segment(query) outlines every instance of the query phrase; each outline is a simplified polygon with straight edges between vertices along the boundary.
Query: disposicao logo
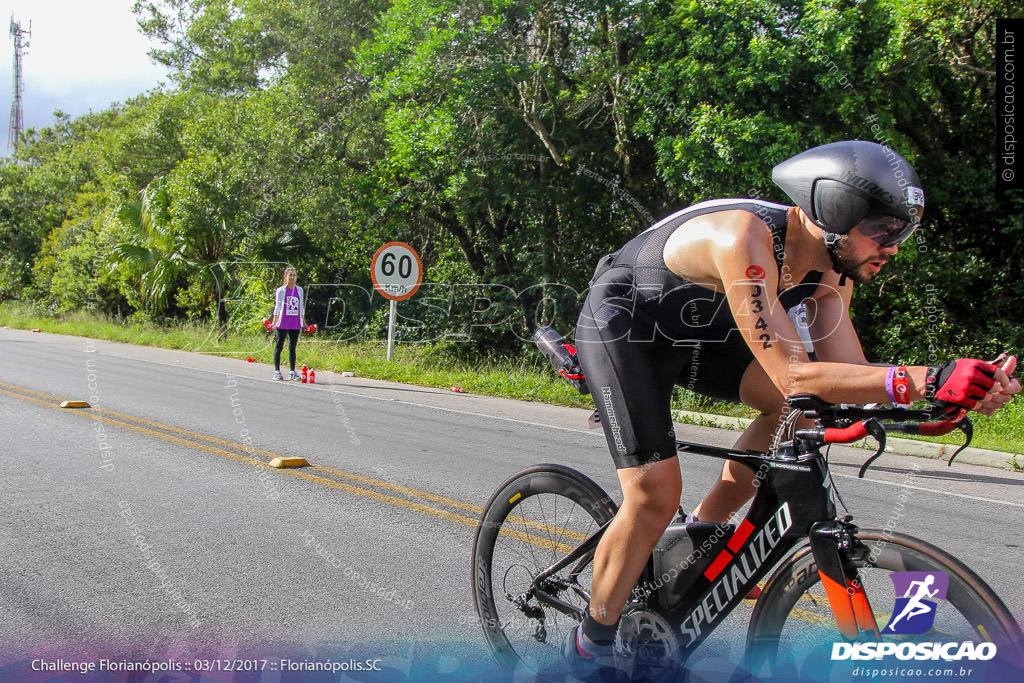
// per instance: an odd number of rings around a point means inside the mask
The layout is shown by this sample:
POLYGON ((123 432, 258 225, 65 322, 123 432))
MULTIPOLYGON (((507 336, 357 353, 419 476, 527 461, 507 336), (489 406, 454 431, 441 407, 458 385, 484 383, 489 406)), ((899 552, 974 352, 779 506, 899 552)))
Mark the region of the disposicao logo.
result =
MULTIPOLYGON (((937 601, 945 600, 949 582, 948 576, 942 572, 892 572, 891 577, 894 585, 896 600, 890 620, 881 633, 885 635, 921 635, 931 631, 935 621, 937 601)), ((996 644, 989 642, 916 642, 897 638, 897 642, 852 642, 833 643, 831 660, 877 660, 892 656, 900 660, 985 661, 994 658, 997 653, 996 644)))
POLYGON ((944 600, 948 589, 949 579, 944 572, 892 572, 890 576, 894 585, 896 598, 892 615, 889 622, 881 632, 885 634, 918 635, 928 632, 933 627, 938 600, 944 600))

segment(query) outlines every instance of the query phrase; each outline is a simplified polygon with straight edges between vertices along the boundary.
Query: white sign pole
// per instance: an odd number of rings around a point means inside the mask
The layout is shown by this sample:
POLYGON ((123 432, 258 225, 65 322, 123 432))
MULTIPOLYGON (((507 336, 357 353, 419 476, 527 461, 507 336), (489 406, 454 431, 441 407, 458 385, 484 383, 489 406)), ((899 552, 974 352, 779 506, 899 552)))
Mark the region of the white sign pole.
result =
POLYGON ((393 358, 394 344, 394 330, 396 318, 397 301, 391 298, 389 308, 389 317, 387 343, 387 361, 391 362, 393 358))

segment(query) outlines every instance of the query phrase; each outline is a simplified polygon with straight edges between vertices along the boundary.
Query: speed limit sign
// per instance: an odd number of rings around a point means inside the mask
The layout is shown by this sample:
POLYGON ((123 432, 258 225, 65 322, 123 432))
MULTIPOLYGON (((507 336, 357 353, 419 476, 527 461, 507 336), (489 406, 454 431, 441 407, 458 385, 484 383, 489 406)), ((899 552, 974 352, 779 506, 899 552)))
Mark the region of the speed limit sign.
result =
POLYGON ((384 244, 373 257, 371 267, 371 276, 375 290, 388 300, 401 301, 410 298, 418 289, 422 281, 422 264, 416 251, 406 243, 394 241, 384 244))

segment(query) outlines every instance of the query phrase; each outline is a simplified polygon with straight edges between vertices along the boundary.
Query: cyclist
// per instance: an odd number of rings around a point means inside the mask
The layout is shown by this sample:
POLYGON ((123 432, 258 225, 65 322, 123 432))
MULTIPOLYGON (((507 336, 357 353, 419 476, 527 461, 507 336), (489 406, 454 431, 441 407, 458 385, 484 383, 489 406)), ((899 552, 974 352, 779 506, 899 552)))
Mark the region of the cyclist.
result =
MULTIPOLYGON (((960 359, 932 367, 873 365, 866 360, 848 312, 854 282, 869 282, 919 225, 925 208, 921 181, 909 163, 892 149, 867 141, 844 141, 813 148, 775 166, 772 178, 797 205, 792 207, 751 199, 728 199, 702 202, 665 218, 599 262, 576 329, 579 360, 592 392, 623 491, 623 503, 595 552, 591 602, 583 623, 569 634, 564 651, 571 661, 609 662, 619 615, 657 541, 677 512, 682 487, 669 404, 676 383, 702 395, 743 403, 761 412, 734 445, 737 450, 766 450, 786 411, 785 396, 806 392, 835 403, 939 401, 953 412, 972 409, 990 415, 1020 390, 1013 356, 989 363, 975 359, 960 359)), ((754 475, 747 467, 730 462, 690 519, 725 523, 754 494, 754 475)))

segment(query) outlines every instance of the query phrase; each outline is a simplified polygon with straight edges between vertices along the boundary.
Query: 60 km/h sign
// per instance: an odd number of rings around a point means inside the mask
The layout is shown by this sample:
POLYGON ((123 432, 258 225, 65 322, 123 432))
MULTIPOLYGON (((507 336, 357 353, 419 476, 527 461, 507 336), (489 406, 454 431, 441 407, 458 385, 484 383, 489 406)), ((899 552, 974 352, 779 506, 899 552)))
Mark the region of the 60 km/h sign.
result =
POLYGON ((371 266, 371 277, 375 290, 384 297, 393 301, 402 301, 414 295, 422 281, 422 264, 416 251, 406 243, 394 241, 384 244, 374 255, 371 266))
POLYGON ((371 265, 371 277, 376 291, 389 300, 387 355, 387 361, 393 360, 394 334, 397 302, 410 298, 418 289, 422 281, 422 264, 416 251, 410 245, 395 241, 384 244, 373 257, 371 265))

